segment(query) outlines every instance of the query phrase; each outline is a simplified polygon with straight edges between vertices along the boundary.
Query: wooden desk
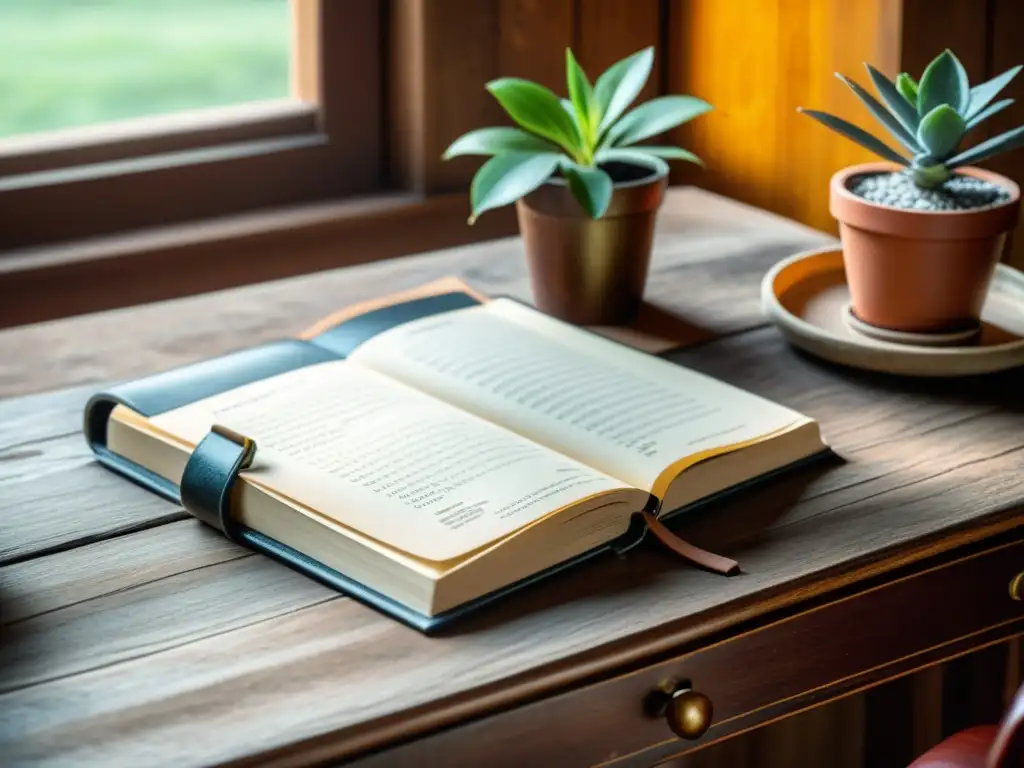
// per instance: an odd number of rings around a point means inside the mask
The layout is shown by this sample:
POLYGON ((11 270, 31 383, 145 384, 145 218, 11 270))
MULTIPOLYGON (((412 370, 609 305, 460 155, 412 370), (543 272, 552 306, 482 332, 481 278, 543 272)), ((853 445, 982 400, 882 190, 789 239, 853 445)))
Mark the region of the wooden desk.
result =
POLYGON ((455 272, 485 291, 526 295, 522 259, 515 239, 0 333, 0 385, 8 393, 79 384, 72 389, 0 401, 0 753, 6 761, 143 765, 227 762, 298 765, 360 757, 360 765, 647 765, 888 678, 1024 632, 1024 604, 1009 599, 1008 584, 1024 563, 1024 373, 970 381, 912 382, 857 374, 813 361, 789 349, 760 317, 757 282, 773 261, 828 240, 816 232, 695 190, 672 191, 662 218, 650 290, 653 303, 684 320, 680 336, 703 341, 670 357, 817 417, 842 460, 813 467, 680 522, 679 529, 694 542, 738 558, 745 573, 728 579, 694 570, 654 545, 582 567, 484 611, 447 637, 428 639, 268 560, 239 549, 162 501, 94 465, 78 432, 82 405, 97 381, 133 376, 297 331, 333 308, 455 272), (700 742, 682 742, 642 709, 646 694, 668 678, 689 680, 715 703, 715 724, 700 742))

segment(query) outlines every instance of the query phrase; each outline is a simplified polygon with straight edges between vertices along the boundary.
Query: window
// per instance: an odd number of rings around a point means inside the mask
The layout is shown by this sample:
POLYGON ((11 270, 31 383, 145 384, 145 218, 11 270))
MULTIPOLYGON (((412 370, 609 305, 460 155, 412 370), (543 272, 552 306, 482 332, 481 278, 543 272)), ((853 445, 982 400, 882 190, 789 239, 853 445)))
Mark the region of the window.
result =
POLYGON ((383 0, 39 0, 0 0, 0 190, 0 251, 56 243, 318 199, 376 191, 382 178, 380 129, 383 0))
POLYGON ((4 95, 4 107, 0 114, 0 138, 194 109, 289 97, 289 37, 290 11, 288 0, 145 0, 35 0, 0 0, 0 90, 4 95))

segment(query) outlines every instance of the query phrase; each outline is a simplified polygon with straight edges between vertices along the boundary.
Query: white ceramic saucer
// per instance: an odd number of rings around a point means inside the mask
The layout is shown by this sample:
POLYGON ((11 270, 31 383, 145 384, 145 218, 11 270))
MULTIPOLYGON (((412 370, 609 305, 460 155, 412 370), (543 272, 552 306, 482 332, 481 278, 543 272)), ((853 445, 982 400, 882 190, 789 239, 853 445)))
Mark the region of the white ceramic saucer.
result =
POLYGON ((928 346, 964 346, 976 343, 978 337, 983 329, 981 321, 975 321, 972 326, 962 330, 940 333, 922 333, 906 332, 887 329, 869 324, 858 318, 853 310, 852 303, 848 303, 843 311, 845 320, 850 327, 859 334, 881 340, 905 345, 928 346))
POLYGON ((948 340, 942 346, 899 343, 859 332, 849 320, 850 293, 845 280, 841 248, 832 247, 795 255, 777 264, 762 280, 762 304, 767 315, 792 345, 830 361, 864 369, 907 375, 942 377, 974 375, 1004 370, 1024 364, 1024 274, 1004 265, 998 265, 983 311, 981 332, 964 341, 948 340))

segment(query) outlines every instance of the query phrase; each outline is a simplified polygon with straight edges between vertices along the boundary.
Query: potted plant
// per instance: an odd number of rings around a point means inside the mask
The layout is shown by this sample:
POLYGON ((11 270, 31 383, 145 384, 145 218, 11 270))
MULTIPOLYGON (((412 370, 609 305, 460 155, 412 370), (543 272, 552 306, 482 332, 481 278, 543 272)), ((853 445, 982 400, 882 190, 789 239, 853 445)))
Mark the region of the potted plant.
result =
POLYGON ((485 86, 519 127, 494 127, 475 130, 456 140, 445 153, 445 159, 462 155, 490 155, 471 183, 472 222, 485 211, 516 202, 520 230, 524 240, 535 301, 541 310, 579 324, 618 324, 630 321, 640 306, 648 268, 656 213, 667 185, 668 159, 701 162, 694 154, 678 147, 639 144, 712 109, 705 101, 689 96, 662 96, 626 112, 649 78, 654 58, 654 48, 647 48, 614 64, 592 85, 568 48, 566 52, 568 99, 561 99, 542 85, 516 78, 501 78, 485 86))
POLYGON ((839 222, 844 262, 855 316, 864 323, 885 329, 916 333, 951 332, 976 326, 994 269, 1019 214, 1019 187, 1006 177, 969 166, 1024 144, 1024 127, 1015 128, 964 150, 960 145, 968 132, 1012 103, 1012 99, 993 100, 1022 67, 1016 67, 972 89, 962 63, 947 49, 929 64, 918 82, 904 72, 893 82, 870 65, 865 65, 881 102, 854 81, 836 73, 908 154, 904 155, 858 127, 834 115, 812 110, 799 110, 890 162, 851 166, 833 175, 830 187, 830 211, 839 222))

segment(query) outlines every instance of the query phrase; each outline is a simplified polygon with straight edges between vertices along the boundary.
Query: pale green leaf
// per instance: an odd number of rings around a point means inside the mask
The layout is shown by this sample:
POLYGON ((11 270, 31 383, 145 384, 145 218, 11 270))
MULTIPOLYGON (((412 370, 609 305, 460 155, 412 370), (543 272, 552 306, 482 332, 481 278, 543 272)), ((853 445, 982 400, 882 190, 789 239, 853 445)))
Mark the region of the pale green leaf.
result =
POLYGON ((504 78, 487 83, 487 90, 492 93, 513 120, 530 132, 552 141, 573 154, 580 149, 582 138, 576 124, 562 106, 557 96, 548 89, 529 81, 516 78, 504 78))
POLYGON ((517 128, 509 127, 489 127, 472 131, 455 140, 443 155, 444 159, 465 155, 482 155, 486 156, 515 151, 532 152, 558 152, 558 147, 539 137, 517 128))
POLYGON ((1024 126, 1020 126, 981 143, 965 151, 950 159, 946 163, 947 167, 954 168, 978 163, 997 155, 1024 146, 1024 126))
POLYGON ((544 154, 516 152, 493 156, 478 171, 472 181, 470 191, 473 216, 471 222, 485 211, 512 203, 535 189, 549 179, 558 166, 563 156, 554 152, 544 154))
POLYGON ((594 100, 601 117, 598 129, 599 140, 638 96, 649 76, 653 66, 654 56, 654 47, 648 47, 614 64, 599 77, 594 88, 594 100))
POLYGON ((915 134, 919 121, 919 116, 916 109, 916 87, 911 80, 905 87, 913 88, 914 102, 909 102, 896 85, 883 74, 869 64, 865 64, 867 70, 874 86, 884 104, 911 136, 915 134))
POLYGON ((933 60, 927 67, 921 78, 918 88, 918 114, 922 117, 941 104, 947 104, 962 115, 966 113, 971 98, 969 84, 966 73, 962 65, 952 52, 947 49, 933 60))
POLYGON ((562 174, 566 177, 572 194, 592 219, 598 219, 606 212, 612 196, 612 181, 608 174, 599 168, 582 166, 575 163, 563 163, 562 174))
MULTIPOLYGON (((913 133, 903 126, 900 120, 869 93, 858 84, 836 72, 837 77, 848 86, 879 122, 911 153, 917 152, 919 148, 913 133)), ((896 94, 901 103, 903 98, 896 94)))
POLYGON ((970 92, 970 105, 966 116, 969 121, 983 110, 999 93, 1021 70, 1024 65, 1018 65, 988 81, 972 88, 970 92))
POLYGON ((972 129, 985 120, 1006 108, 1014 103, 1014 99, 1004 99, 989 105, 970 118, 967 122, 966 127, 968 131, 972 129))
POLYGON ((942 161, 955 151, 966 130, 966 125, 963 119, 954 108, 947 104, 940 104, 923 117, 918 128, 917 137, 920 143, 935 160, 942 161))
POLYGON ((909 74, 904 72, 899 74, 895 84, 898 91, 908 103, 914 108, 915 119, 917 115, 916 109, 918 96, 918 84, 909 74))
POLYGON ((700 157, 694 153, 679 147, 669 146, 635 145, 629 149, 636 151, 649 154, 661 158, 671 160, 682 160, 694 163, 703 166, 703 162, 700 157))
POLYGON ((602 143, 607 146, 627 146, 662 133, 711 110, 711 105, 700 99, 690 96, 663 96, 649 101, 633 109, 619 120, 607 133, 602 143))
POLYGON ((576 124, 582 129, 582 134, 587 144, 592 147, 595 142, 596 130, 597 126, 591 123, 591 116, 594 100, 591 85, 585 73, 577 62, 571 50, 566 47, 566 67, 567 85, 570 97, 574 110, 576 124))
POLYGON ((800 108, 799 111, 815 119, 833 130, 863 147, 889 161, 906 166, 909 161, 887 145, 864 130, 841 118, 821 111, 804 109, 800 108))
POLYGON ((932 189, 939 186, 949 179, 951 175, 951 171, 945 164, 941 163, 922 164, 916 161, 906 169, 905 173, 910 176, 916 186, 926 189, 932 189))

